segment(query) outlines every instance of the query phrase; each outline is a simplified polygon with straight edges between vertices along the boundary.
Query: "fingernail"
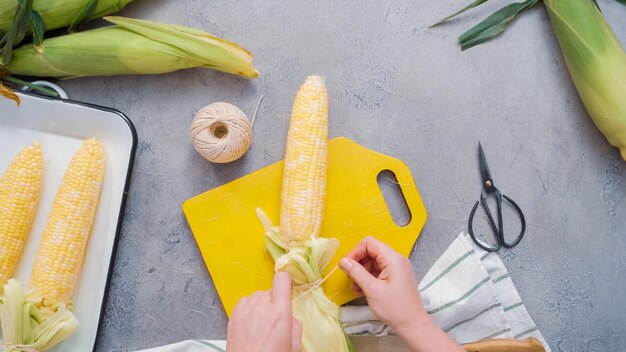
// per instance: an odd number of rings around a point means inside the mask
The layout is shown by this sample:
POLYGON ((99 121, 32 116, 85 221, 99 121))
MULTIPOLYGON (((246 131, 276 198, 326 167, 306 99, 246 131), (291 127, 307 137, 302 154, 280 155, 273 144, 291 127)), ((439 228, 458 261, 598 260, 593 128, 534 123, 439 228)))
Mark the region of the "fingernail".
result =
POLYGON ((346 258, 344 258, 340 260, 339 265, 341 269, 345 271, 349 271, 352 267, 352 263, 346 258))

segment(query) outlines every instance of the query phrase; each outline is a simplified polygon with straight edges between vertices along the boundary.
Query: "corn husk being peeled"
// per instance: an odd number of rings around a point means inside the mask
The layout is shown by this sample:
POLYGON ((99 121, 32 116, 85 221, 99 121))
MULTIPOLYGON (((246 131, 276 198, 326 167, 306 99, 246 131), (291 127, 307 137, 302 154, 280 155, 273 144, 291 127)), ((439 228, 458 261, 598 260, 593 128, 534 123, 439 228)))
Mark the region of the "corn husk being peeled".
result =
MULTIPOLYGON (((45 25, 48 30, 70 26, 73 22, 87 10, 85 6, 89 6, 89 1, 83 0, 33 0, 32 10, 37 12, 42 18, 45 25)), ((98 0, 91 14, 88 19, 93 19, 102 17, 116 12, 122 9, 133 0, 98 0)), ((18 0, 0 0, 0 32, 8 32, 12 25, 18 4, 18 0)))
MULTIPOLYGON (((352 351, 353 348, 349 339, 344 333, 340 320, 340 310, 338 306, 327 298, 320 284, 323 273, 339 245, 338 239, 319 237, 310 239, 296 246, 291 246, 281 238, 282 233, 279 227, 270 227, 265 236, 266 246, 275 262, 275 272, 283 271, 289 273, 292 278, 294 288, 292 294, 292 308, 294 317, 302 322, 303 328, 302 344, 304 352, 327 351, 352 351)), ((261 213, 259 217, 265 217, 261 213)))
POLYGON ((261 210, 256 211, 267 230, 265 237, 266 248, 274 260, 276 272, 282 271, 289 273, 292 279, 294 288, 292 292, 292 308, 294 317, 300 321, 303 327, 302 346, 304 352, 333 351, 353 351, 354 349, 349 338, 345 335, 340 320, 340 310, 338 306, 327 298, 321 286, 322 274, 328 265, 339 245, 339 241, 335 238, 313 237, 296 245, 288 239, 284 232, 277 226, 273 226, 261 210))
POLYGON ((252 65, 253 56, 237 44, 196 29, 174 25, 120 17, 104 17, 115 25, 62 36, 44 40, 41 49, 30 44, 13 50, 12 60, 5 66, 0 65, 0 76, 12 74, 17 75, 45 77, 73 77, 142 74, 157 74, 195 67, 204 67, 255 79, 259 75, 252 65))

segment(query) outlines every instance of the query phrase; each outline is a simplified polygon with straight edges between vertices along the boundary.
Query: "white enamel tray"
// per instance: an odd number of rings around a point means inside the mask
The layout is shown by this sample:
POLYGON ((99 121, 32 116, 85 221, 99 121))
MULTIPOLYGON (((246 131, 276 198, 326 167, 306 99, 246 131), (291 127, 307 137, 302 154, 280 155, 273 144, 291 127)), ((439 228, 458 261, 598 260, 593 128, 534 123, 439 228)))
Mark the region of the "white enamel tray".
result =
POLYGON ((79 322, 79 329, 75 334, 57 346, 53 351, 81 352, 93 351, 102 315, 118 236, 120 231, 123 212, 136 146, 136 132, 131 122, 121 113, 114 110, 65 100, 51 99, 28 94, 19 94, 22 102, 18 108, 12 100, 0 98, 0 173, 4 172, 8 164, 21 149, 37 141, 41 143, 44 157, 44 188, 33 228, 17 268, 15 275, 24 286, 28 283, 34 257, 57 189, 72 155, 81 145, 84 139, 95 137, 103 143, 106 156, 106 170, 99 205, 75 298, 75 314, 79 322))

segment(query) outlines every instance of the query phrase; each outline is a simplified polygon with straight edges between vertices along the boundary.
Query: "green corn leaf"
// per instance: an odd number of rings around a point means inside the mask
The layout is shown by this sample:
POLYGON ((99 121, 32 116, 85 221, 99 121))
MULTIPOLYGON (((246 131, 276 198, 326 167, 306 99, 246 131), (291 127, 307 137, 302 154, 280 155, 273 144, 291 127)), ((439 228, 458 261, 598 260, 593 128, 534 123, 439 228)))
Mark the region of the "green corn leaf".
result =
POLYGON ((14 85, 26 87, 30 88, 31 90, 43 95, 58 98, 59 94, 55 90, 34 84, 27 81, 22 80, 12 76, 2 76, 0 79, 0 85, 4 81, 14 84, 14 85))
POLYGON ((43 46, 44 34, 46 30, 45 24, 42 18, 39 13, 35 11, 31 11, 29 16, 29 20, 33 36, 33 43, 36 50, 41 51, 43 46))
POLYGON ((482 43, 496 36, 506 29, 507 25, 521 13, 536 4, 539 0, 527 0, 523 2, 510 4, 500 9, 472 28, 464 33, 458 38, 462 50, 465 50, 482 43))
POLYGON ((465 12, 482 4, 488 1, 489 0, 476 0, 463 8, 452 14, 446 17, 434 24, 430 26, 431 28, 449 20, 465 12))
POLYGON ((626 5, 626 0, 616 0, 619 2, 624 5, 626 5))
POLYGON ((2 54, 2 65, 5 65, 9 63, 12 57, 13 47, 21 42, 25 35, 30 14, 32 7, 33 0, 20 0, 18 4, 18 8, 15 15, 13 23, 9 31, 2 39, 2 44, 4 46, 1 52, 2 54))
MULTIPOLYGON (((11 38, 11 32, 15 33, 14 34, 12 42, 13 47, 21 43, 25 36, 29 21, 29 16, 32 9, 33 0, 22 0, 19 7, 15 17, 12 29, 9 33, 9 39, 11 38)), ((7 41, 11 43, 11 40, 7 41)))
POLYGON ((79 12, 75 17, 69 27, 68 31, 71 33, 76 32, 82 24, 83 24, 91 18, 98 4, 98 0, 87 0, 85 5, 79 12))

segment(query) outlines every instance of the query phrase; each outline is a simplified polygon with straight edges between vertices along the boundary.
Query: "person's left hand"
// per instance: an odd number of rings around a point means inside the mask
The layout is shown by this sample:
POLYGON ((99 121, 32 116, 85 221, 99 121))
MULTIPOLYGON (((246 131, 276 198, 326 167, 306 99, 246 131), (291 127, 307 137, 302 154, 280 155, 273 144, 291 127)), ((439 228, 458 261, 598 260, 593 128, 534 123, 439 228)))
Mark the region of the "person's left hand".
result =
POLYGON ((228 324, 227 343, 227 352, 267 351, 276 352, 301 352, 301 344, 302 327, 299 321, 293 317, 291 302, 291 279, 288 273, 279 272, 274 275, 273 288, 267 291, 258 291, 250 296, 242 298, 235 307, 228 324))

